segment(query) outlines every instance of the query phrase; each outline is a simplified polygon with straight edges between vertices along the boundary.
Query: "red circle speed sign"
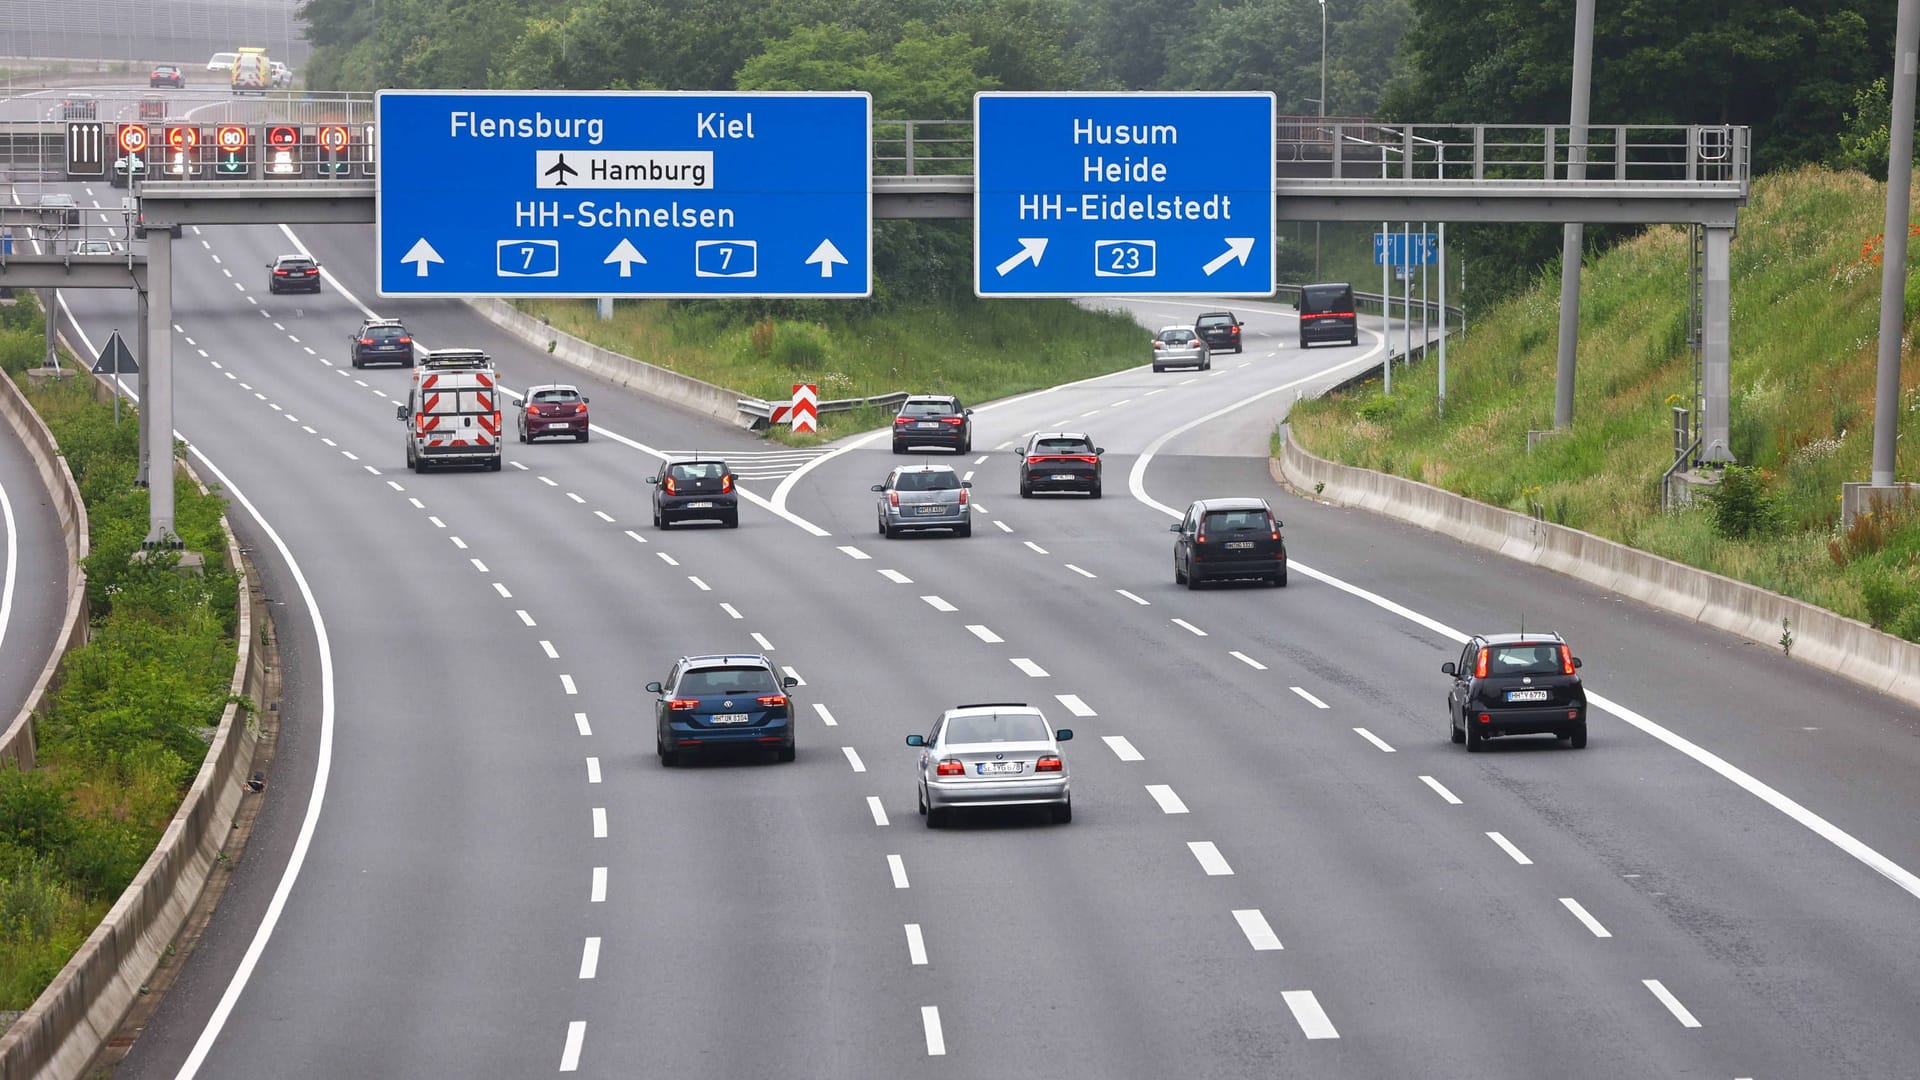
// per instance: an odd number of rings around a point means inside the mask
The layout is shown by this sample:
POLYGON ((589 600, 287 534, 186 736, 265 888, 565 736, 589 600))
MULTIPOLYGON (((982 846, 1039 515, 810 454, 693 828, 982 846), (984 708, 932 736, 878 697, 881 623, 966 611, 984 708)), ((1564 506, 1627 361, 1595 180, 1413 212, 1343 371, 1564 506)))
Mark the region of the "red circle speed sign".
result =
POLYGON ((245 127, 238 125, 222 125, 217 129, 216 138, 220 149, 231 152, 242 150, 247 146, 248 139, 245 127))
POLYGON ((344 151, 348 142, 348 131, 346 127, 337 125, 331 125, 320 128, 320 143, 327 151, 337 153, 344 151))
POLYGON ((299 133, 297 128, 290 126, 276 126, 268 129, 267 138, 269 145, 279 149, 291 149, 299 143, 299 133))
POLYGON ((167 145, 176 150, 191 150, 197 147, 199 136, 199 129, 193 127, 177 126, 172 126, 167 129, 166 134, 167 145))
POLYGON ((136 125, 123 125, 120 129, 118 136, 118 144, 123 151, 129 154, 136 154, 145 150, 148 142, 148 132, 144 126, 136 125))

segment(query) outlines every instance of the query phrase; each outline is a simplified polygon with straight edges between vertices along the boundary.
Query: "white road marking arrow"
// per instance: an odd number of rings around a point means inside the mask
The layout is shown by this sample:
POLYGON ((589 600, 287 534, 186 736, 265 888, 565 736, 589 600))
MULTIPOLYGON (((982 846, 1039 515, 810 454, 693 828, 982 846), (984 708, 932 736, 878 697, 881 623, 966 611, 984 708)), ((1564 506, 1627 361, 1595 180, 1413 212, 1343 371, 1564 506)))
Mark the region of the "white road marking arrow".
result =
POLYGON ((1023 262, 1030 260, 1037 268, 1048 244, 1048 238, 1019 238, 1021 248, 1019 252, 998 264, 996 268, 998 274, 1004 276, 1023 262))
POLYGON ((622 238, 609 255, 603 260, 603 264, 619 264, 620 276, 626 278, 631 276, 632 265, 637 262, 642 265, 647 265, 647 260, 626 238, 622 238))
POLYGON ((836 263, 844 265, 849 262, 845 257, 829 239, 824 239, 820 244, 804 262, 808 265, 819 264, 822 277, 830 279, 833 275, 833 267, 836 263))
POLYGON ((403 264, 412 263, 416 265, 416 275, 420 277, 428 276, 430 263, 444 263, 443 259, 422 236, 400 260, 403 264))
POLYGON ((1230 261, 1237 261, 1241 266, 1245 266, 1252 251, 1255 240, 1249 236, 1239 238, 1227 238, 1228 250, 1205 264, 1202 269, 1206 275, 1210 276, 1223 267, 1230 261))

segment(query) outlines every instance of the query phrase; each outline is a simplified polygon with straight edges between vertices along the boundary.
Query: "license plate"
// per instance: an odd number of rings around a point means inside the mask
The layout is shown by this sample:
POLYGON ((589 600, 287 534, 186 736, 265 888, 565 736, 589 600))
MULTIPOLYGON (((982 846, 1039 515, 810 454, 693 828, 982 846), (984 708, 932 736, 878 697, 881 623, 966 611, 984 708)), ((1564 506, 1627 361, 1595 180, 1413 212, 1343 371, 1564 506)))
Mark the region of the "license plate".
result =
POLYGON ((1228 550, 1244 550, 1254 548, 1254 543, 1250 541, 1242 541, 1240 542, 1230 542, 1225 545, 1228 550))
POLYGON ((1071 481, 1077 478, 1071 474, 1052 474, 1050 478, 1055 481, 1071 481))
POLYGON ((709 719, 712 724, 736 724, 748 722, 749 715, 744 713, 727 713, 725 714, 714 714, 709 719))
POLYGON ((1506 692, 1506 701, 1513 702, 1547 701, 1550 696, 1550 691, 1543 689, 1534 689, 1532 690, 1518 690, 1506 692))
POLYGON ((713 507, 713 503, 709 501, 699 501, 686 504, 689 509, 704 509, 713 507))
POLYGON ((994 762, 980 763, 977 767, 979 775, 1017 774, 1021 772, 1023 763, 1016 761, 1012 762, 994 762))
POLYGON ((940 426, 937 422, 917 422, 914 427, 921 429, 934 429, 940 426))
POLYGON ((945 512, 945 507, 938 505, 920 505, 915 508, 916 514, 923 515, 937 515, 945 512))

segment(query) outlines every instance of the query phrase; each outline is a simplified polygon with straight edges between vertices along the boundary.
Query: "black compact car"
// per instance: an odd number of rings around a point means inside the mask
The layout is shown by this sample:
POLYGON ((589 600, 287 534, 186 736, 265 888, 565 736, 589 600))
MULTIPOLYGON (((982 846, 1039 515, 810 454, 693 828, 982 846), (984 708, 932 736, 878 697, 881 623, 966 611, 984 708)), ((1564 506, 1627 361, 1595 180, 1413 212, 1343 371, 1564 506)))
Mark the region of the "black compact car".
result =
POLYGON ((1023 498, 1045 491, 1084 491, 1094 499, 1102 496, 1102 458, 1105 449, 1094 446, 1088 434, 1073 432, 1039 432, 1032 435, 1015 452, 1021 456, 1019 471, 1019 490, 1023 498))
POLYGON ((364 320, 350 342, 351 366, 361 368, 370 363, 391 362, 407 367, 414 367, 414 350, 412 337, 401 320, 373 318, 364 320))
POLYGON ((1349 283, 1338 282, 1302 285, 1297 303, 1299 323, 1299 342, 1302 349, 1315 343, 1330 342, 1358 345, 1357 318, 1353 293, 1349 283))
POLYGON ((1203 313, 1196 321, 1195 330, 1207 344, 1210 351, 1231 351, 1237 355, 1243 351, 1242 324, 1231 311, 1203 313))
POLYGON ((773 750, 781 762, 792 762, 796 755, 793 703, 785 692, 798 684, 797 678, 780 676, 764 655, 704 655, 679 658, 663 681, 648 683, 644 689, 656 695, 656 753, 664 767, 680 764, 693 753, 731 748, 773 750))
POLYGON ((273 263, 266 264, 269 272, 267 283, 270 294, 304 291, 316 293, 321 291, 320 265, 312 259, 305 256, 288 254, 277 257, 273 263))
POLYGON ((177 88, 184 88, 186 84, 184 73, 179 67, 172 65, 156 65, 150 70, 149 83, 150 88, 166 87, 177 88))
POLYGON ((735 479, 726 461, 717 459, 663 461, 657 474, 646 480, 652 487, 653 525, 663 529, 676 522, 691 520, 716 520, 729 528, 738 528, 738 498, 735 479))
POLYGON ((1264 500, 1257 498, 1217 498, 1192 502, 1182 520, 1168 527, 1176 536, 1173 555, 1175 583, 1195 590, 1205 580, 1260 579, 1280 588, 1288 584, 1287 554, 1280 523, 1264 500))
POLYGON ((1450 741, 1465 744, 1468 752, 1480 752, 1487 739, 1518 734, 1551 734, 1578 749, 1587 746, 1586 701, 1578 670, 1583 664, 1558 633, 1476 635, 1467 642, 1458 660, 1444 663, 1440 669, 1454 680, 1448 695, 1450 741))
POLYGON ((893 423, 892 436, 892 453, 903 454, 912 448, 930 446, 951 449, 959 453, 972 452, 970 409, 964 408, 957 397, 923 395, 910 397, 903 404, 893 423))

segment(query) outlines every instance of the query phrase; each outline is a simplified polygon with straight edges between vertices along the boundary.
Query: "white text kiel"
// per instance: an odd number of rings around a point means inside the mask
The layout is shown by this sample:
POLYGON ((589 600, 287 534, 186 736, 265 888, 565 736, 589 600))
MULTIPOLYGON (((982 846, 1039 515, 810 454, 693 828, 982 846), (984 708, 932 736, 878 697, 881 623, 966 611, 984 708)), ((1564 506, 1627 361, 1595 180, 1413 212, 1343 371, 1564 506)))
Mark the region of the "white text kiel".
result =
POLYGON ((755 138, 752 113, 747 113, 743 119, 729 119, 724 112, 696 113, 696 138, 713 138, 720 139, 755 138))

